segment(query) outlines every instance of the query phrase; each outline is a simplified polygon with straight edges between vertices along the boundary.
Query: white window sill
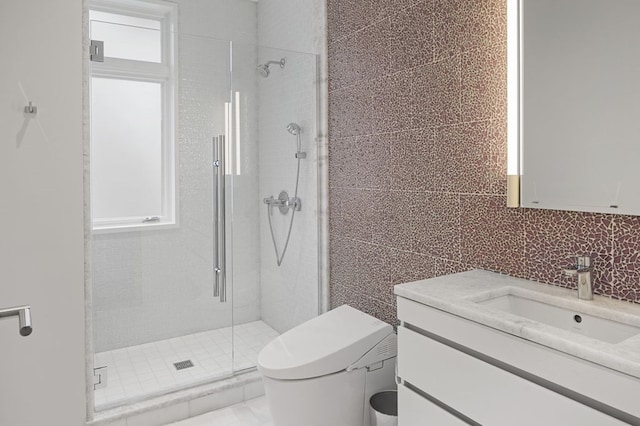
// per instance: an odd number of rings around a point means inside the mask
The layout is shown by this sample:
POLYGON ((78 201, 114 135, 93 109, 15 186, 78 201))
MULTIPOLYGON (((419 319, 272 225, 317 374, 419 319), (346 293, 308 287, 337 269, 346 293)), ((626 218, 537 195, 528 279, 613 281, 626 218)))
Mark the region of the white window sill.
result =
POLYGON ((153 222, 151 223, 141 223, 101 225, 93 225, 92 230, 92 234, 104 234, 130 232, 147 231, 160 231, 180 228, 178 222, 153 222))

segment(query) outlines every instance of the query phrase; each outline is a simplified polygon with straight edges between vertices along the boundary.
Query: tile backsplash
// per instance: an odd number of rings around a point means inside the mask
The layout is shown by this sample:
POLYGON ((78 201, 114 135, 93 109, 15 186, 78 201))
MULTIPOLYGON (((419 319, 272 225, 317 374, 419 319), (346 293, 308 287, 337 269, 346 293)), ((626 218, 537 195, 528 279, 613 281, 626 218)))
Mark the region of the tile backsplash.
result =
POLYGON ((573 287, 573 281, 561 273, 577 253, 594 255, 596 293, 640 303, 640 218, 586 213, 506 208, 506 4, 504 0, 375 0, 352 2, 328 0, 330 155, 329 153, 331 307, 346 303, 393 323, 396 317, 393 290, 394 284, 476 268, 486 269, 566 287, 573 287))

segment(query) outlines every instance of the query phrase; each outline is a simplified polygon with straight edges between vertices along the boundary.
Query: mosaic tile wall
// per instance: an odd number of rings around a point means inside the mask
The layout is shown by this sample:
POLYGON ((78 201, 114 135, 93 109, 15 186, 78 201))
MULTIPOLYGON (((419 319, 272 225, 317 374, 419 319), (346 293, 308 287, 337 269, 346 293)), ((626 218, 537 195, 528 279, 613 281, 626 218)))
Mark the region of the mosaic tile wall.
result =
POLYGON ((476 268, 486 269, 567 287, 574 283, 560 272, 575 254, 595 255, 596 293, 640 303, 640 217, 506 208, 506 9, 504 0, 362 0, 356 1, 328 0, 329 76, 331 306, 347 303, 392 323, 397 314, 392 289, 395 284, 476 268))

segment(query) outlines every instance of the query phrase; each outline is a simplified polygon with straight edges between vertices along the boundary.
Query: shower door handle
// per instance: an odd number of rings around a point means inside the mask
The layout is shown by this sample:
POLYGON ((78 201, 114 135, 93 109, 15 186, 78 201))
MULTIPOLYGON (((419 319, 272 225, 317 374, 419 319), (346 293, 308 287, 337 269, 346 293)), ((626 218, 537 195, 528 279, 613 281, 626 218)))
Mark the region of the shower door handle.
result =
POLYGON ((214 297, 219 297, 222 303, 227 302, 226 285, 226 248, 225 215, 226 215, 225 204, 225 137, 222 135, 214 138, 214 162, 215 186, 214 209, 215 248, 214 289, 214 297))

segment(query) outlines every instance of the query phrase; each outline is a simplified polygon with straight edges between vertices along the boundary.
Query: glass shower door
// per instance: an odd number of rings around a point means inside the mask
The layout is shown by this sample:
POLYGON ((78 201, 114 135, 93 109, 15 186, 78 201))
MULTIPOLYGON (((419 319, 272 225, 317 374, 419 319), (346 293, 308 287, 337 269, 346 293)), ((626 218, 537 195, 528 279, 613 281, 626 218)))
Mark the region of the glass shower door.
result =
MULTIPOLYGON (((233 373, 232 297, 221 298, 222 281, 216 279, 228 268, 220 262, 221 233, 216 231, 221 207, 215 196, 229 176, 218 174, 215 138, 227 131, 230 96, 230 42, 171 32, 171 14, 153 19, 134 19, 121 13, 91 13, 91 38, 104 43, 104 62, 91 62, 91 152, 93 345, 96 374, 95 407, 101 410, 227 377, 233 373), (130 46, 139 46, 137 51, 125 51, 130 46)), ((226 280, 226 295, 232 294, 232 280, 226 280)))
POLYGON ((231 119, 228 125, 231 191, 228 195, 232 207, 229 213, 231 270, 228 279, 233 279, 234 329, 234 370, 238 372, 256 367, 259 351, 275 337, 293 327, 318 315, 318 201, 317 110, 317 59, 315 55, 234 42, 232 46, 232 70, 231 119))

